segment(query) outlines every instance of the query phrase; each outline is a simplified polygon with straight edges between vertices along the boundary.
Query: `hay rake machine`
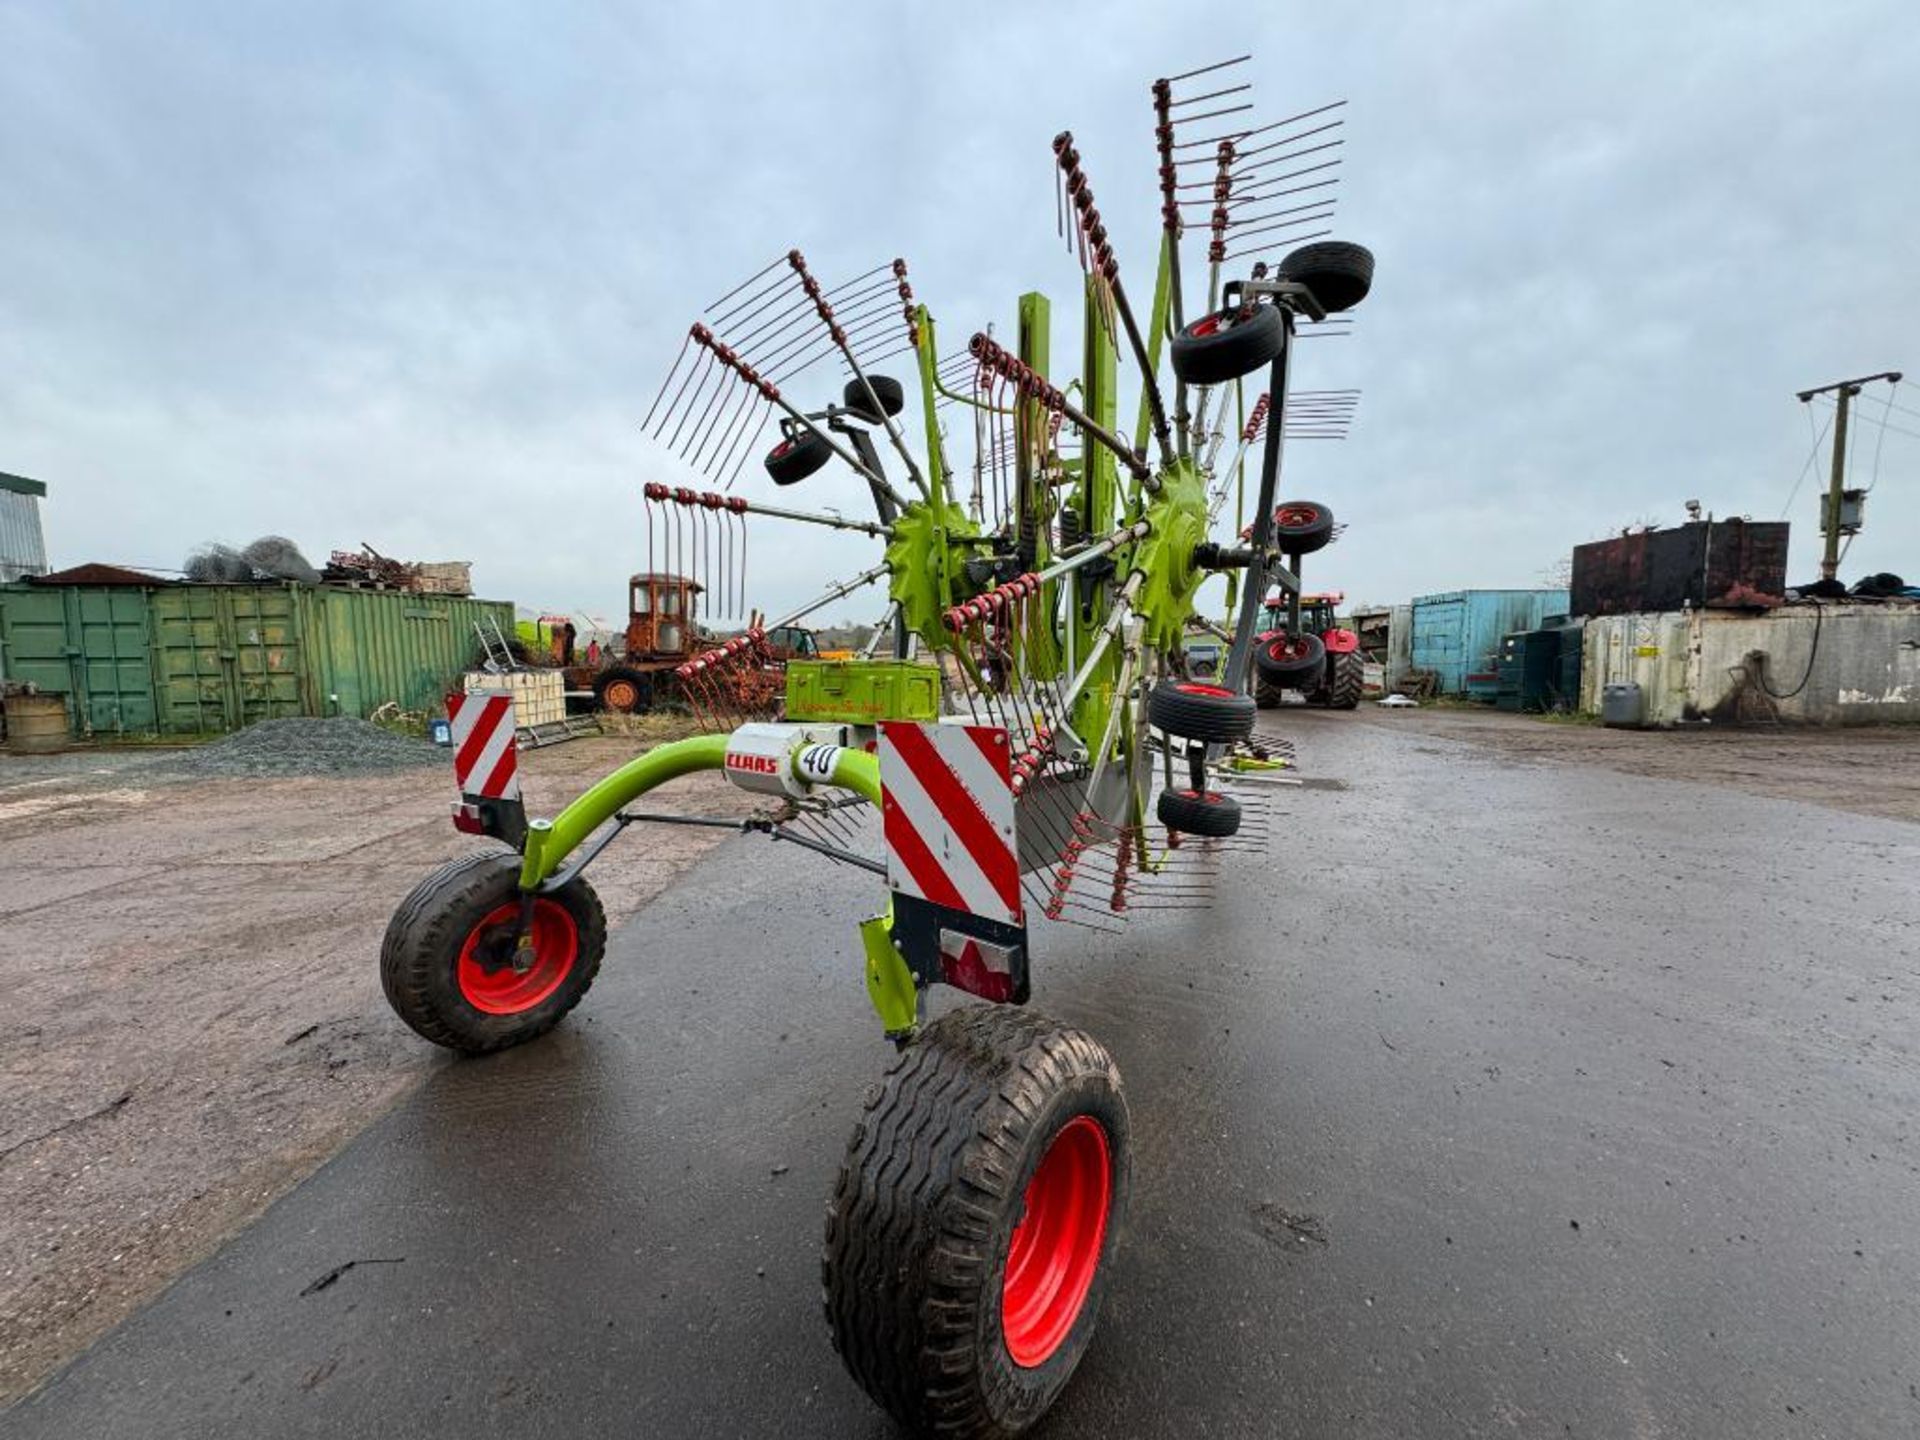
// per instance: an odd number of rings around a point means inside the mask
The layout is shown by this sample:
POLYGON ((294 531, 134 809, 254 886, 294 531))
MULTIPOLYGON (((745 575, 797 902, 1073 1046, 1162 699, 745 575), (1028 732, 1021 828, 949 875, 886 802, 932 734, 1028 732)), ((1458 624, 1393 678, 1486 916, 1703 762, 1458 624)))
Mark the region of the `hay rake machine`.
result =
POLYGON ((1045 1414, 1088 1347, 1128 1200, 1128 1114, 1114 1060, 1094 1038, 1029 1011, 1031 935, 1065 924, 1113 931, 1138 911, 1206 905, 1222 854, 1264 840, 1249 772, 1274 763, 1254 740, 1248 674, 1267 585, 1299 586, 1275 513, 1284 441, 1346 430, 1351 398, 1290 389, 1298 340, 1340 334, 1371 284, 1372 256, 1324 237, 1340 158, 1339 105, 1255 124, 1247 85, 1226 83, 1244 56, 1152 86, 1160 193, 1159 262, 1144 311, 1127 288, 1076 138, 1054 139, 1058 231, 1082 271, 1075 364, 1056 364, 1047 298, 1022 296, 1013 334, 978 333, 946 355, 899 259, 830 287, 792 250, 713 304, 691 328, 644 425, 713 488, 646 486, 652 567, 695 573, 746 625, 679 669, 680 688, 711 732, 649 749, 549 819, 526 819, 491 697, 464 697, 456 715, 457 824, 506 843, 430 875, 395 914, 382 954, 385 989, 398 1013, 426 1038, 465 1052, 494 1051, 544 1033, 582 998, 602 961, 605 917, 582 872, 614 837, 640 822, 739 826, 885 877, 889 903, 859 927, 868 996, 898 1056, 855 1128, 829 1208, 823 1277, 833 1343, 865 1391, 915 1434, 1018 1435, 1045 1414), (770 623, 746 612, 746 528, 759 519, 863 533, 884 543, 881 562, 770 623), (765 685, 778 633, 828 604, 883 583, 885 615, 865 653, 848 660, 789 661, 776 694, 765 685), (755 459, 775 486, 794 486, 837 461, 865 482, 872 519, 775 506, 732 493, 755 459), (753 819, 643 814, 628 807, 662 782, 704 769, 767 798, 753 819), (1231 644, 1218 674, 1190 676, 1184 646, 1202 584, 1226 576, 1231 644), (819 369, 838 370, 836 400, 808 410, 792 397, 819 369), (1190 224, 1205 235, 1203 285, 1184 278, 1182 246, 1190 224), (988 1001, 925 1018, 935 984, 988 1001), (1132 431, 1120 423, 1122 374, 1138 392, 1132 431), (972 442, 966 469, 953 465, 948 443, 972 442), (910 384, 879 372, 897 359, 910 384))

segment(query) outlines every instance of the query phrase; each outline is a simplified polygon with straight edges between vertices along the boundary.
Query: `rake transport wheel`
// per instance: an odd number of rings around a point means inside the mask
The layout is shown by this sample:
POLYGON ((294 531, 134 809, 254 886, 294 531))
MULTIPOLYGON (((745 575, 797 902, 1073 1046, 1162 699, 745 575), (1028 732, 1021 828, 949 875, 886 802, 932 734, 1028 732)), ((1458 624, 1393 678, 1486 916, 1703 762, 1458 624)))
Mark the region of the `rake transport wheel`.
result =
POLYGON ((1213 385, 1245 376, 1273 362, 1285 344, 1285 326, 1279 312, 1270 306, 1231 306, 1193 321, 1174 336, 1170 347, 1172 368, 1179 379, 1189 385, 1213 385))
POLYGON ((1216 684, 1167 678, 1160 681, 1148 695, 1148 723, 1168 735, 1211 743, 1229 743, 1247 738, 1253 729, 1255 706, 1251 698, 1216 684))
POLYGON ((834 1344, 855 1380, 911 1434, 1011 1438, 1029 1429, 1061 1393, 1090 1343, 1127 1204, 1130 1182, 1129 1119, 1117 1069, 1108 1051, 1084 1033, 1023 1009, 972 1005, 943 1015, 906 1049, 870 1096, 853 1134, 829 1208, 823 1266, 824 1302, 834 1344))
POLYGON ((1363 695, 1364 685, 1364 660, 1358 652, 1344 652, 1331 657, 1329 682, 1326 695, 1326 703, 1330 708, 1350 710, 1357 708, 1363 695))
POLYGON ((1156 805, 1157 818, 1168 830, 1201 837, 1226 838, 1237 833, 1243 815, 1238 800, 1218 792, 1168 789, 1161 792, 1156 805))
POLYGON ((600 709, 621 713, 635 713, 647 710, 651 706, 652 678, 644 673, 617 665, 595 678, 594 691, 600 709))
POLYGON ((585 995, 597 974, 605 948, 606 922, 600 900, 581 876, 535 901, 528 953, 516 947, 521 904, 519 855, 506 851, 486 851, 453 860, 426 877, 401 904, 388 926, 381 953, 382 984, 391 1007, 413 1030, 432 1042, 470 1054, 486 1053, 525 1042, 549 1030, 585 995))

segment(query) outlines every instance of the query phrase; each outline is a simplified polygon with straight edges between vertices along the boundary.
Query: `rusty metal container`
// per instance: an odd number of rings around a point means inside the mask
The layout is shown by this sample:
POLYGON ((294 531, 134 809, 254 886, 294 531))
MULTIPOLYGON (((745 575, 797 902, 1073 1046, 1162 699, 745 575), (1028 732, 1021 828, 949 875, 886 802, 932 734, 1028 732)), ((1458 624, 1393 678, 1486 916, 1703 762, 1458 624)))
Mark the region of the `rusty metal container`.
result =
POLYGON ((63 694, 36 693, 10 695, 4 702, 8 751, 19 754, 40 754, 56 752, 65 748, 69 737, 69 725, 66 698, 63 694))
POLYGON ((1762 609, 1784 604, 1789 526, 1786 522, 1756 522, 1738 519, 1698 521, 1666 529, 1640 532, 1574 547, 1572 559, 1571 614, 1585 617, 1674 611, 1684 608, 1762 609))

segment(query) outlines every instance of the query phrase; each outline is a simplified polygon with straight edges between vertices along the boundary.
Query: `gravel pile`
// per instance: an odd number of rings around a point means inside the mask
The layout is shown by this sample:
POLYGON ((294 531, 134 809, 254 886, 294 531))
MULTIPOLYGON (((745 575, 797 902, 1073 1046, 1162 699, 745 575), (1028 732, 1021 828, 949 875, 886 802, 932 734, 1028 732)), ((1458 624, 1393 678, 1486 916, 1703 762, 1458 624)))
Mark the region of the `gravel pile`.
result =
POLYGON ((153 762, 156 769, 190 778, 259 777, 369 774, 451 763, 445 751, 427 741, 399 735, 361 719, 349 717, 320 718, 294 717, 261 721, 226 738, 153 762))

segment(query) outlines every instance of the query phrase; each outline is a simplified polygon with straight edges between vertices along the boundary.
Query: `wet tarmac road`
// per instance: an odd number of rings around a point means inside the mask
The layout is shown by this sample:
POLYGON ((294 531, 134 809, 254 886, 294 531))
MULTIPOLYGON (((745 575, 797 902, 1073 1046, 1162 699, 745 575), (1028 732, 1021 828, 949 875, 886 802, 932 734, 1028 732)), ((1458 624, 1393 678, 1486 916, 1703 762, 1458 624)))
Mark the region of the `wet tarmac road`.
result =
MULTIPOLYGON (((1213 913, 1144 915, 1119 941, 1068 931, 1043 938, 1034 1003, 1103 1037, 1126 1075, 1136 1134, 1134 1211, 1097 1342, 1045 1436, 1909 1436, 1920 1420, 1920 827, 1556 764, 1522 767, 1483 751, 1333 715, 1288 716, 1306 770, 1351 787, 1282 793, 1269 855, 1234 858, 1213 913)), ((516 1436, 889 1436, 830 1351, 817 1303, 823 1202, 862 1090, 887 1059, 862 996, 851 922, 876 900, 869 878, 735 841, 717 864, 626 926, 578 1019, 541 1044, 485 1062, 453 1063, 224 1250, 0 1421, 7 1437, 516 1436)))

